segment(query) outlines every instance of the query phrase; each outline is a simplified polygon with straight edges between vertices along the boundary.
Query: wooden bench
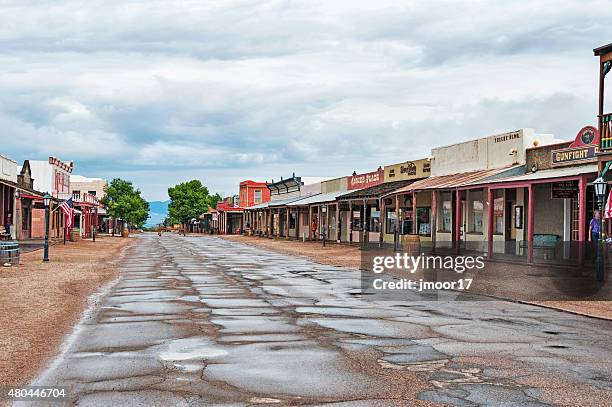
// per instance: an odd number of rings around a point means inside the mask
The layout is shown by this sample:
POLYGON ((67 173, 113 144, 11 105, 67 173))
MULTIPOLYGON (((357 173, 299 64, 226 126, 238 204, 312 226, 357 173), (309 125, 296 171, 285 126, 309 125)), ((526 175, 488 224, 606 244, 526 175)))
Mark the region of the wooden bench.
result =
MULTIPOLYGON (((549 234, 534 234, 533 239, 533 243, 532 247, 534 252, 538 250, 542 252, 545 260, 550 260, 549 256, 552 254, 552 258, 555 259, 558 244, 561 238, 559 235, 549 234)), ((528 241, 521 241, 519 245, 522 250, 528 248, 528 241)))

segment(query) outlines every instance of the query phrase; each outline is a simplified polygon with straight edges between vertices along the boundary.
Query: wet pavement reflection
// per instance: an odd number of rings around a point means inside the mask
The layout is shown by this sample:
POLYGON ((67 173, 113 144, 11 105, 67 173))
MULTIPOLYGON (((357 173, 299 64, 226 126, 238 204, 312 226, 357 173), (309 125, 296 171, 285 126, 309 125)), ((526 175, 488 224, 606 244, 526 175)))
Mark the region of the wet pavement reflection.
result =
POLYGON ((461 406, 495 405, 508 406, 535 406, 565 403, 573 395, 587 404, 609 400, 612 384, 612 323, 505 301, 444 302, 440 301, 413 301, 377 302, 359 298, 360 278, 358 271, 324 265, 212 237, 145 234, 127 251, 121 278, 90 316, 80 323, 65 350, 34 384, 71 386, 71 404, 104 406, 111 405, 302 405, 367 406, 408 405, 438 403, 461 406))

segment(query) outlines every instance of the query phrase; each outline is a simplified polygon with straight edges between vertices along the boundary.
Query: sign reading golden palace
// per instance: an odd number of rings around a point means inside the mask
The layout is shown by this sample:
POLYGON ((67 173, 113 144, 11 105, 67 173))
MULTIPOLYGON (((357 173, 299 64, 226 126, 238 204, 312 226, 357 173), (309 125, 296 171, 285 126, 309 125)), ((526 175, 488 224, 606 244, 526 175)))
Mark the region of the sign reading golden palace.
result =
POLYGON ((594 161, 596 158, 598 138, 597 129, 591 126, 587 126, 580 130, 573 143, 569 147, 552 151, 551 154, 552 155, 551 160, 553 166, 565 165, 587 161, 594 161))
POLYGON ((365 188, 377 185, 383 182, 384 173, 382 167, 377 170, 372 172, 367 173, 359 174, 354 173, 353 175, 348 177, 348 182, 347 189, 350 190, 365 188))

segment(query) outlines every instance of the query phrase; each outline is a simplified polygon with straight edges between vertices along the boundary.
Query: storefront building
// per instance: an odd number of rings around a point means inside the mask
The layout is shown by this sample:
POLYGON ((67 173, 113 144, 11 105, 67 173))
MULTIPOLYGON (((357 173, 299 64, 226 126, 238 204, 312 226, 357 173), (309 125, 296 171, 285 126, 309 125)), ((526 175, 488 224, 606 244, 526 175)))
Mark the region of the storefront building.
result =
MULTIPOLYGON (((392 192, 386 198, 399 200, 399 210, 404 202, 416 209, 417 222, 411 222, 409 226, 398 225, 402 237, 408 235, 418 235, 422 242, 435 242, 436 246, 451 245, 463 236, 465 240, 468 233, 480 233, 483 225, 478 215, 472 220, 473 225, 466 229, 459 218, 463 212, 467 212, 466 202, 470 201, 479 210, 477 194, 470 197, 457 189, 463 185, 503 174, 511 175, 524 173, 524 167, 526 160, 526 149, 535 145, 549 145, 558 141, 551 135, 536 135, 533 129, 521 129, 513 132, 505 133, 433 149, 429 161, 430 177, 416 182, 392 192), (419 222, 418 207, 425 208, 428 204, 430 208, 429 214, 422 208, 420 214, 423 221, 419 222)), ((396 216, 400 219, 406 215, 400 216, 401 209, 396 216)), ((463 214, 462 219, 467 221, 467 216, 463 214)))
POLYGON ((246 209, 243 213, 244 218, 243 223, 245 226, 245 232, 252 235, 256 229, 260 226, 261 218, 261 213, 256 211, 246 210, 255 206, 265 204, 270 201, 270 192, 265 182, 258 182, 250 180, 247 180, 240 183, 239 188, 240 206, 246 209))
POLYGON ((592 182, 597 177, 597 158, 595 153, 599 140, 597 129, 588 125, 579 131, 574 141, 526 149, 525 173, 490 178, 464 185, 458 189, 472 200, 467 201, 466 219, 461 226, 469 231, 462 236, 464 249, 482 251, 493 257, 519 258, 531 262, 543 262, 582 263, 589 254, 584 251, 589 222, 597 207, 592 182), (470 226, 481 217, 483 226, 480 234, 470 234, 470 226))
MULTIPOLYGON (((83 227, 75 223, 75 227, 81 231, 81 235, 86 238, 91 237, 91 226, 95 227, 97 231, 103 233, 109 231, 109 220, 106 216, 106 212, 105 207, 99 203, 104 197, 107 184, 106 180, 99 178, 92 178, 71 174, 70 179, 70 187, 71 193, 75 207, 83 213, 83 227)), ((77 220, 81 223, 81 218, 77 220)))
MULTIPOLYGON (((383 219, 384 243, 390 243, 396 241, 401 235, 414 234, 429 235, 431 226, 431 202, 430 195, 425 193, 414 193, 401 196, 385 197, 383 204, 384 208, 383 219)), ((427 178, 431 175, 431 159, 421 159, 384 166, 384 183, 389 184, 404 181, 399 187, 406 187, 415 181, 427 178)), ((383 196, 388 194, 387 188, 383 196)))
POLYGON ((14 225, 18 241, 25 241, 33 238, 36 236, 44 236, 44 214, 43 193, 34 190, 34 184, 28 160, 25 160, 17 177, 17 183, 15 217, 14 225))
MULTIPOLYGON (((64 227, 65 223, 64 215, 61 210, 55 210, 61 202, 71 197, 70 184, 70 176, 74 166, 72 161, 64 162, 55 157, 49 157, 47 161, 39 160, 29 160, 32 177, 34 181, 34 189, 41 192, 50 194, 53 199, 51 205, 51 212, 50 237, 55 238, 63 238, 65 231, 64 227)), ((37 219, 41 219, 44 225, 44 209, 40 209, 43 213, 37 213, 36 217, 33 222, 37 219)), ((33 226, 33 230, 38 230, 41 228, 33 226)), ((44 237, 44 233, 42 236, 34 236, 40 238, 44 237)))
POLYGON ((5 156, 0 155, 0 240, 12 240, 17 238, 17 233, 14 226, 16 217, 16 209, 17 173, 17 162, 5 156))
POLYGON ((294 174, 290 177, 285 179, 281 177, 280 181, 272 181, 265 184, 270 193, 270 201, 247 208, 248 215, 247 219, 251 228, 250 233, 260 236, 273 237, 281 237, 288 238, 291 234, 296 235, 296 228, 297 212, 289 209, 287 204, 302 198, 301 191, 304 185, 301 179, 294 174))
POLYGON ((241 234, 244 228, 243 217, 244 208, 237 206, 234 202, 234 197, 229 197, 220 202, 218 202, 215 208, 218 213, 218 222, 219 224, 218 229, 220 234, 241 234))
POLYGON ((270 201, 270 191, 267 187, 265 182, 258 182, 250 180, 245 180, 247 181, 242 181, 239 185, 239 191, 240 207, 247 208, 256 205, 264 203, 270 201))

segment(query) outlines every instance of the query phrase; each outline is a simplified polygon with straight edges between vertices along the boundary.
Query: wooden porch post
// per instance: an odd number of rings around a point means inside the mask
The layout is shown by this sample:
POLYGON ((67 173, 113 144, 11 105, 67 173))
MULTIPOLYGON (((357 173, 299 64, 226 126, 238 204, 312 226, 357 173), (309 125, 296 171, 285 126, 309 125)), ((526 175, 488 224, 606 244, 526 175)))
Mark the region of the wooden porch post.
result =
MULTIPOLYGON (((395 218, 394 233, 394 246, 399 245, 401 245, 400 238, 401 232, 400 211, 399 194, 398 194, 396 195, 395 196, 395 214, 396 220, 395 218)), ((397 250, 397 247, 394 247, 394 250, 397 250)))
POLYGON ((455 218, 455 239, 457 252, 459 252, 461 243, 461 223, 462 219, 461 212, 461 191, 457 188, 455 193, 456 197, 455 218))
POLYGON ((312 224, 313 220, 313 206, 309 204, 308 226, 308 232, 309 240, 313 240, 312 224))
POLYGON ((434 252, 436 246, 437 226, 437 222, 438 218, 437 211, 438 206, 437 201, 437 191, 433 190, 432 193, 432 210, 430 222, 430 228, 432 241, 432 245, 434 252))
POLYGON ((353 242, 353 221, 352 223, 353 217, 353 213, 352 200, 349 200, 349 218, 348 216, 349 222, 349 244, 352 244, 353 242))
POLYGON ((288 239, 290 238, 290 226, 289 222, 290 218, 290 208, 287 206, 285 210, 286 212, 286 223, 285 227, 286 233, 285 237, 288 239))
POLYGON ((322 220, 321 211, 321 207, 319 204, 317 207, 317 226, 315 239, 318 240, 322 232, 321 228, 322 220))
POLYGON ((494 205, 493 196, 493 190, 490 186, 487 189, 487 201, 488 205, 487 210, 488 219, 487 220, 487 242, 488 242, 487 246, 488 250, 487 249, 488 258, 491 259, 493 254, 493 227, 494 229, 493 214, 494 205))
POLYGON ((299 240, 300 236, 299 235, 300 215, 300 207, 298 206, 297 205, 295 209, 296 217, 295 228, 296 240, 299 240))
MULTIPOLYGON (((586 231, 586 190, 587 184, 585 176, 579 178, 579 180, 578 213, 579 211, 579 228, 578 249, 579 265, 583 265, 584 261, 585 251, 585 245, 587 240, 586 231)), ((604 216, 601 213, 600 216, 604 216)))
POLYGON ((326 236, 326 240, 329 241, 330 239, 330 229, 331 231, 330 224, 330 209, 329 205, 325 204, 326 206, 326 215, 325 230, 324 232, 326 236))
POLYGON ((339 206, 339 202, 336 202, 336 221, 337 225, 336 230, 336 239, 339 244, 341 241, 341 223, 339 206))
POLYGON ((416 193, 417 192, 413 191, 412 196, 412 220, 413 218, 412 226, 412 233, 416 235, 418 234, 418 227, 417 222, 418 224, 417 215, 417 198, 416 193))
POLYGON ((533 231, 534 225, 534 201, 533 184, 528 184, 528 214, 527 231, 528 237, 527 235, 528 245, 528 262, 531 263, 533 262, 533 241, 534 229, 533 231))
POLYGON ((379 198, 379 211, 380 209, 379 216, 380 223, 379 240, 379 248, 383 248, 384 239, 385 227, 385 223, 384 212, 385 214, 384 205, 384 198, 380 197, 382 198, 379 198))
POLYGON ((368 243, 369 241, 369 230, 367 222, 367 203, 366 199, 363 199, 363 207, 362 228, 362 238, 359 243, 368 243))

